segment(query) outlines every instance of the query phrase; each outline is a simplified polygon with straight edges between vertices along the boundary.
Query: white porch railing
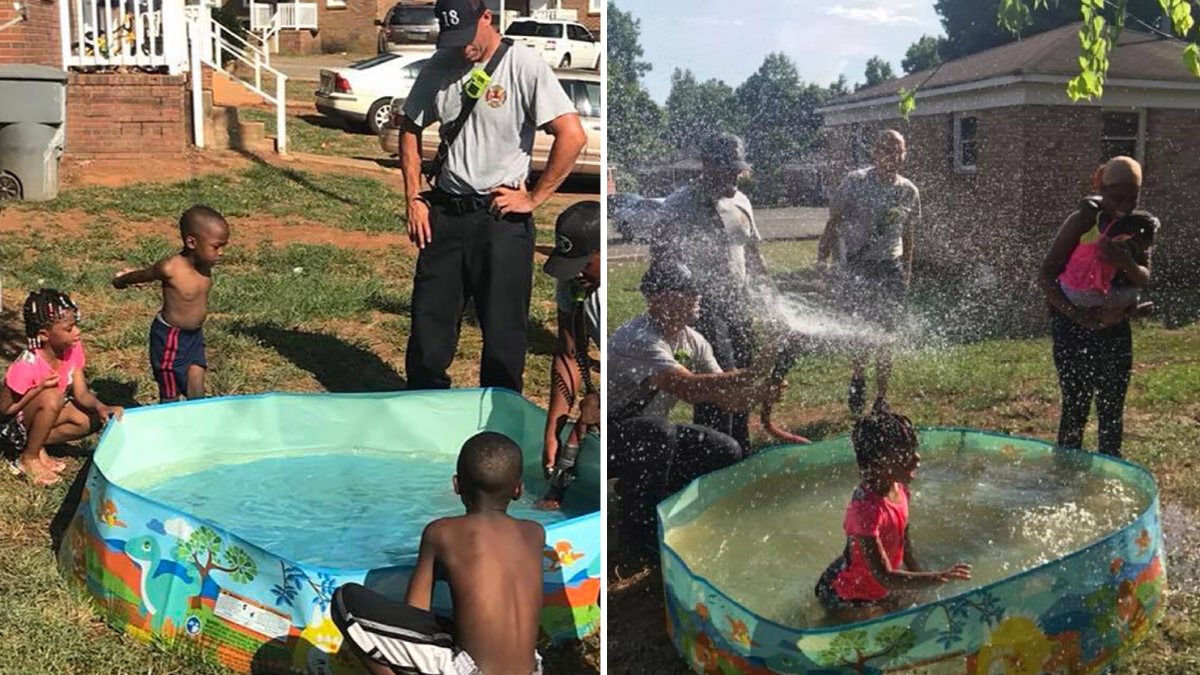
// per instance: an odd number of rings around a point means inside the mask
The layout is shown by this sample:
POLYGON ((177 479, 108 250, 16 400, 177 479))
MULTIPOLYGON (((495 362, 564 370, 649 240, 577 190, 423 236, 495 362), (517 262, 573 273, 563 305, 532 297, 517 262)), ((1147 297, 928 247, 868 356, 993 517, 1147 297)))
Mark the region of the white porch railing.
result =
POLYGON ((291 2, 282 2, 274 4, 255 2, 250 2, 250 19, 252 31, 263 33, 272 29, 278 30, 301 29, 318 29, 318 7, 317 3, 291 2))
POLYGON ((62 52, 64 67, 68 69, 127 67, 146 69, 164 69, 173 74, 181 73, 187 66, 186 29, 183 0, 63 0, 58 3, 62 33, 62 52))
MULTIPOLYGON (((286 154, 287 141, 286 126, 286 75, 269 65, 269 57, 262 36, 254 36, 249 41, 225 28, 205 11, 203 16, 195 16, 189 19, 189 33, 195 55, 192 60, 193 76, 193 103, 198 106, 201 77, 200 68, 202 64, 223 72, 260 96, 267 102, 276 106, 276 128, 277 150, 279 154, 286 154), (224 66, 232 62, 235 72, 239 66, 251 73, 245 77, 238 76, 224 66)), ((203 125, 196 125, 196 145, 204 147, 203 125)))

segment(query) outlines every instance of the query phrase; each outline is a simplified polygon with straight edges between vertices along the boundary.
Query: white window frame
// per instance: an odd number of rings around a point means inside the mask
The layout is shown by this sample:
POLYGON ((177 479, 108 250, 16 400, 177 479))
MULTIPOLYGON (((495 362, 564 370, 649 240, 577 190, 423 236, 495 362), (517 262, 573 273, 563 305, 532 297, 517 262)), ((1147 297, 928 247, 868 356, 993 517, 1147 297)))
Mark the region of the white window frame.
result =
POLYGON ((592 15, 600 14, 602 10, 602 0, 589 0, 588 9, 588 13, 592 15))
POLYGON ((1145 167, 1146 121, 1146 108, 1101 108, 1101 133, 1100 140, 1102 148, 1105 140, 1135 140, 1136 154, 1134 158, 1145 167), (1112 136, 1114 137, 1105 136, 1103 130, 1103 116, 1110 113, 1119 114, 1137 114, 1138 118, 1136 138, 1112 136))
POLYGON ((326 5, 327 9, 343 9, 347 8, 347 0, 326 0, 326 5))
POLYGON ((975 173, 978 169, 977 163, 979 152, 979 137, 980 117, 973 112, 955 113, 953 125, 953 161, 955 173, 975 173), (969 142, 975 143, 975 164, 964 164, 963 158, 962 119, 975 119, 976 137, 969 142))

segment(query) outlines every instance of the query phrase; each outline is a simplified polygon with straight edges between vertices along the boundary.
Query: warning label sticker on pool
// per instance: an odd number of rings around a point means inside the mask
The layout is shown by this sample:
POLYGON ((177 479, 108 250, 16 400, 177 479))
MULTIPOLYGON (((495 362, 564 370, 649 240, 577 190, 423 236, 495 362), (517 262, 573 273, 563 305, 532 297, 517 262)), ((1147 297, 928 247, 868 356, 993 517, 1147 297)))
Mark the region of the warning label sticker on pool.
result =
POLYGON ((288 635, 291 623, 289 617, 248 601, 222 590, 219 594, 213 610, 214 615, 232 623, 270 638, 282 637, 288 635))

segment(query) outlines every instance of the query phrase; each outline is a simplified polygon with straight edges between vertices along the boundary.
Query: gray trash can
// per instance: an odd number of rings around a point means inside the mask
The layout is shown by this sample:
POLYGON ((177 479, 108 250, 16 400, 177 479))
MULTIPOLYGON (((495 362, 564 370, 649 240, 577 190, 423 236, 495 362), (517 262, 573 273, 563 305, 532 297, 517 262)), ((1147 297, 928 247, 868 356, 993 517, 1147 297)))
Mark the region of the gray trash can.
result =
POLYGON ((67 72, 52 67, 33 65, 0 65, 0 199, 20 199, 32 201, 46 201, 56 198, 58 191, 58 170, 65 140, 64 130, 67 72))

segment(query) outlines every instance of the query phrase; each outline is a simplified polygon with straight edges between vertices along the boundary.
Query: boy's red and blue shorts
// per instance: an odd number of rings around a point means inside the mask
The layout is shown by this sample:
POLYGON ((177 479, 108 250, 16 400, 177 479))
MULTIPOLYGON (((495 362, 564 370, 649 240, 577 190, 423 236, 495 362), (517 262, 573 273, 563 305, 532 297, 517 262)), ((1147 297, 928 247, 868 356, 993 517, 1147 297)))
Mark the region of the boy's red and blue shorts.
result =
POLYGON ((159 387, 161 400, 173 400, 187 394, 187 373, 192 364, 207 369, 203 329, 186 330, 171 326, 159 316, 155 316, 150 328, 150 358, 152 370, 159 387))

